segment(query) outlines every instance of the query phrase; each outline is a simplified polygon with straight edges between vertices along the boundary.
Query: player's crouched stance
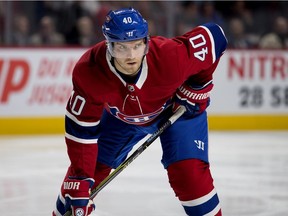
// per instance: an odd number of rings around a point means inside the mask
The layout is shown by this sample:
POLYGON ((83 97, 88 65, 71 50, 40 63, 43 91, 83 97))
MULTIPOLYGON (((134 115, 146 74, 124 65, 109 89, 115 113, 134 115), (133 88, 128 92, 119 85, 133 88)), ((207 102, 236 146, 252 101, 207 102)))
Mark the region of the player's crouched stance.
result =
POLYGON ((221 27, 215 24, 211 23, 201 25, 181 36, 170 39, 158 36, 149 38, 148 31, 148 25, 139 12, 132 8, 110 11, 102 29, 106 40, 97 44, 86 52, 76 65, 73 71, 73 92, 67 104, 67 111, 65 119, 65 138, 71 164, 64 179, 53 216, 64 215, 69 209, 73 216, 88 216, 96 207, 90 199, 90 193, 109 173, 123 162, 133 147, 148 134, 154 133, 161 123, 171 116, 180 105, 185 106, 186 112, 160 135, 160 139, 163 153, 161 162, 167 171, 170 184, 188 216, 221 216, 221 209, 217 193, 213 184, 213 179, 210 172, 208 156, 208 129, 206 108, 210 105, 210 92, 213 88, 212 77, 220 58, 226 49, 227 41, 221 27))

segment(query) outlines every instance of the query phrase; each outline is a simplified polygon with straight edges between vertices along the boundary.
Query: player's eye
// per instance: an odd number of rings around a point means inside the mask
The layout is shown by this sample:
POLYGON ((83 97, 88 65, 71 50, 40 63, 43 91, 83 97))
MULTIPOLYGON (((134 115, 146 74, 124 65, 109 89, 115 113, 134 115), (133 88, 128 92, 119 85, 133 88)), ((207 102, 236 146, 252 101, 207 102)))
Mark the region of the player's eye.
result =
POLYGON ((127 48, 123 45, 119 45, 119 47, 118 48, 122 50, 125 50, 127 48))
POLYGON ((134 47, 134 49, 138 49, 142 47, 144 43, 138 43, 140 44, 136 44, 134 47))

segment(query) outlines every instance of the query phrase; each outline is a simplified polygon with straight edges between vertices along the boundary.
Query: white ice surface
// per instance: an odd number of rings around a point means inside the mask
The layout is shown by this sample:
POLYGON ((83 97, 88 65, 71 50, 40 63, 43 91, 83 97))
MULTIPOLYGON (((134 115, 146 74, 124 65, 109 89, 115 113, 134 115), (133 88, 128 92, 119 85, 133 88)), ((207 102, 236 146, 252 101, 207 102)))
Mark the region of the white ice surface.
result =
MULTIPOLYGON (((212 173, 220 199, 224 216, 288 216, 288 131, 278 132, 221 132, 211 131, 210 136, 210 157, 212 173)), ((51 136, 0 136, 0 203, 1 215, 10 216, 50 216, 64 175, 69 163, 63 136, 59 135, 51 136)), ((100 216, 178 216, 185 215, 183 210, 168 183, 166 173, 163 169, 160 160, 162 155, 159 142, 158 139, 118 176, 100 192, 94 200, 97 206, 96 211, 93 215, 100 216)))

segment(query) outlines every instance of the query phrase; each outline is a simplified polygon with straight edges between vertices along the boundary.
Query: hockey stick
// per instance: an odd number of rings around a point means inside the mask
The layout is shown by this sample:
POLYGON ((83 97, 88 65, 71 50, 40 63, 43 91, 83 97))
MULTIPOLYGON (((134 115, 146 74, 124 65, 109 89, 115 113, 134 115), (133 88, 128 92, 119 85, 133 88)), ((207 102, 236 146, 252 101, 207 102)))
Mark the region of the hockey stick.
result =
MULTIPOLYGON (((90 199, 94 199, 97 194, 108 184, 117 176, 133 161, 149 146, 163 133, 165 129, 166 129, 174 123, 178 118, 182 116, 182 115, 186 110, 185 106, 180 106, 176 112, 156 131, 141 145, 123 162, 109 175, 91 192, 90 199)), ((63 216, 71 216, 72 212, 71 211, 67 211, 63 216)))

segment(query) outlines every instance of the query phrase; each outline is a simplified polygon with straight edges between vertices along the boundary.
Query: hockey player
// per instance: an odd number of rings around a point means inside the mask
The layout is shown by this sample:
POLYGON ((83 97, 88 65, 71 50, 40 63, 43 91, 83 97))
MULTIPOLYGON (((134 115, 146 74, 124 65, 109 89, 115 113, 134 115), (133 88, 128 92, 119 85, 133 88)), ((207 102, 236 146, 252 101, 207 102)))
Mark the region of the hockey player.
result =
POLYGON ((148 134, 154 132, 162 122, 172 115, 180 104, 185 106, 187 110, 174 124, 164 131, 160 137, 163 152, 162 163, 167 172, 168 178, 171 186, 188 216, 221 215, 221 209, 209 167, 208 152, 207 108, 210 100, 209 93, 213 89, 212 76, 221 56, 225 50, 227 43, 224 33, 218 25, 211 23, 201 25, 181 36, 170 39, 158 36, 149 38, 147 23, 138 11, 132 8, 109 11, 102 28, 106 41, 100 42, 90 49, 80 58, 73 71, 73 91, 67 105, 67 110, 65 118, 65 138, 71 163, 63 182, 53 215, 62 215, 71 208, 73 215, 79 216, 88 215, 94 210, 95 206, 89 198, 90 191, 94 188, 115 168, 126 159, 127 155, 134 145, 148 134))

